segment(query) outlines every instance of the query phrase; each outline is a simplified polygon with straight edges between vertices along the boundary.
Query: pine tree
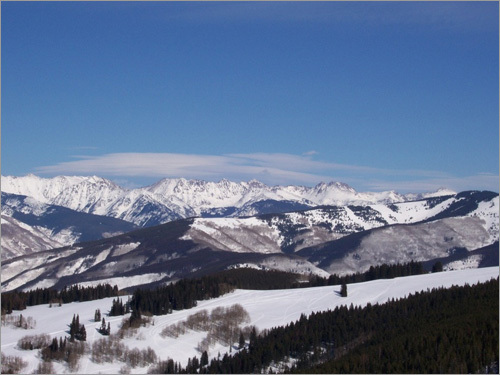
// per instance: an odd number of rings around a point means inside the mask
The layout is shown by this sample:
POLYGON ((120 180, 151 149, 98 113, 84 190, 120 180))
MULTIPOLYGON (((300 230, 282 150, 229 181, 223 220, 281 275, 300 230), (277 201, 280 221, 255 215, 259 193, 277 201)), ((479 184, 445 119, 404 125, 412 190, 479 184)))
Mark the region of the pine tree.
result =
POLYGON ((433 273, 437 272, 441 272, 443 271, 443 267, 442 262, 438 261, 433 265, 432 270, 433 273))
POLYGON ((346 283, 342 283, 341 287, 341 291, 340 293, 342 297, 347 297, 347 287, 346 283))
POLYGON ((208 365, 208 354, 206 350, 202 353, 200 364, 200 366, 203 366, 201 367, 208 365))
POLYGON ((54 337, 50 346, 50 350, 53 352, 56 352, 58 350, 58 346, 59 347, 57 338, 54 337))
POLYGON ((82 341, 86 341, 86 330, 84 325, 81 325, 79 328, 78 332, 78 336, 74 336, 79 340, 82 341))
POLYGON ((76 317, 74 314, 72 321, 70 325, 70 332, 69 330, 70 336, 70 341, 74 341, 76 332, 77 331, 76 326, 76 317))
POLYGON ((245 339, 243 334, 244 333, 240 331, 239 342, 239 349, 242 349, 245 345, 245 339))
POLYGON ((109 321, 106 329, 106 323, 105 318, 102 318, 102 323, 100 328, 99 331, 102 335, 109 335, 110 333, 110 325, 109 321))

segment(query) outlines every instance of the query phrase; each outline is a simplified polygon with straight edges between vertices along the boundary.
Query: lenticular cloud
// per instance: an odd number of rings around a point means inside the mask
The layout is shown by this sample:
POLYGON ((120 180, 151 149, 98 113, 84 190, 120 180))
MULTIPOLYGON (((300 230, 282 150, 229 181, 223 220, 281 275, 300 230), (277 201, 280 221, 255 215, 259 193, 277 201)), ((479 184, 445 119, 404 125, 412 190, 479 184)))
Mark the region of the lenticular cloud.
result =
POLYGON ((80 156, 78 160, 38 168, 38 173, 49 174, 92 174, 121 176, 164 177, 211 178, 235 178, 249 179, 263 177, 271 178, 283 181, 297 181, 309 183, 314 183, 321 179, 326 180, 331 179, 331 177, 310 173, 306 171, 320 171, 328 168, 328 164, 312 160, 308 157, 285 154, 235 154, 218 156, 214 155, 206 155, 163 153, 117 153, 92 157, 80 156))
POLYGON ((445 186, 454 190, 483 189, 498 191, 498 176, 488 175, 465 176, 459 177, 438 171, 420 170, 395 170, 335 163, 317 160, 312 158, 318 153, 311 151, 300 155, 281 153, 261 153, 209 155, 170 153, 116 153, 97 156, 75 156, 76 160, 37 168, 36 173, 55 175, 73 175, 77 174, 122 177, 186 178, 212 180, 228 179, 235 181, 245 181, 256 179, 268 184, 301 184, 310 185, 325 181, 341 181, 362 189, 390 190, 397 189, 401 192, 406 191, 430 191, 445 186))

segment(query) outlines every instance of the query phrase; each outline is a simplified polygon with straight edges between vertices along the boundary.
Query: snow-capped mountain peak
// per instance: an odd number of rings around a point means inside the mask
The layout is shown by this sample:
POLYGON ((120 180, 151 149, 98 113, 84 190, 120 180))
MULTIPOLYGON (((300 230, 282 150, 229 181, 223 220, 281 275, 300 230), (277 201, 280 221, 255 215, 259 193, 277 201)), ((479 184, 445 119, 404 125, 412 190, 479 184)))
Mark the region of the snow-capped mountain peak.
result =
MULTIPOLYGON (((259 214, 259 210, 252 206, 266 202, 268 212, 271 203, 287 202, 287 207, 312 207, 318 205, 367 205, 381 203, 395 203, 424 198, 423 194, 403 195, 393 191, 381 192, 358 192, 347 184, 340 182, 322 182, 313 187, 295 186, 269 186, 257 180, 251 180, 247 182, 235 182, 223 179, 218 182, 180 178, 165 178, 149 186, 130 190, 125 189, 106 179, 96 176, 60 176, 52 178, 43 178, 33 175, 29 175, 22 177, 2 176, 1 187, 3 192, 32 197, 40 202, 66 207, 78 211, 124 219, 139 225, 155 225, 176 219, 194 216, 213 215, 232 216, 254 214, 259 214)), ((447 189, 427 194, 432 197, 455 194, 447 189)))

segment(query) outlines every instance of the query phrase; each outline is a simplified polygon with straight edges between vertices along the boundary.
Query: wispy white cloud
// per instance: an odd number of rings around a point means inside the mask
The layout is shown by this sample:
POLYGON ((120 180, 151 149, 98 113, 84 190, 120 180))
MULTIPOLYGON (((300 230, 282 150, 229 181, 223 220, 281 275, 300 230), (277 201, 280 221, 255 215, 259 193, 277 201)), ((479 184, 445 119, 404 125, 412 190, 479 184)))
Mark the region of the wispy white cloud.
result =
POLYGON ((256 179, 268 184, 299 184, 312 185, 324 181, 341 181, 352 185, 359 190, 396 190, 402 192, 413 192, 435 190, 441 187, 447 187, 455 190, 480 189, 498 190, 498 176, 487 174, 479 174, 475 176, 457 177, 444 172, 427 170, 396 170, 335 163, 313 159, 313 154, 299 155, 280 153, 263 153, 208 155, 167 153, 115 153, 96 156, 74 156, 75 160, 37 168, 36 173, 51 175, 64 174, 91 174, 119 178, 135 178, 139 177, 150 178, 180 177, 210 180, 215 181, 224 178, 236 181, 256 179))
POLYGON ((305 157, 286 154, 254 154, 206 155, 166 153, 117 153, 98 156, 74 156, 77 160, 37 168, 37 173, 48 174, 90 174, 137 177, 175 177, 198 178, 211 180, 225 178, 246 180, 256 178, 269 183, 283 183, 287 181, 307 183, 315 183, 322 179, 327 180, 332 178, 330 176, 307 172, 311 170, 317 171, 325 168, 321 162, 317 162, 305 157))
POLYGON ((415 179, 392 180, 386 181, 378 179, 367 182, 367 188, 374 190, 394 190, 402 192, 410 192, 433 191, 443 188, 449 188, 456 191, 475 190, 486 190, 499 192, 499 176, 492 174, 485 174, 479 173, 479 174, 460 177, 456 176, 450 176, 438 178, 434 178, 427 176, 427 178, 415 179))

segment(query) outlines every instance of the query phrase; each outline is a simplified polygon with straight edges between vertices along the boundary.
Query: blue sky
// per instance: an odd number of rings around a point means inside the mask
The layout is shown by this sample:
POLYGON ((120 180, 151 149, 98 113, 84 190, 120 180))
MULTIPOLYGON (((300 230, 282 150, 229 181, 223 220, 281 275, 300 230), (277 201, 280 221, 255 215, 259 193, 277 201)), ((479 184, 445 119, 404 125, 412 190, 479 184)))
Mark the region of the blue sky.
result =
POLYGON ((244 181, 255 178, 269 184, 298 184, 311 186, 322 181, 344 181, 360 191, 395 190, 402 192, 426 191, 446 187, 457 190, 484 189, 498 191, 499 147, 499 39, 498 2, 65 2, 1 2, 2 143, 2 175, 100 175, 129 187, 146 185, 165 177, 176 177, 244 181))

